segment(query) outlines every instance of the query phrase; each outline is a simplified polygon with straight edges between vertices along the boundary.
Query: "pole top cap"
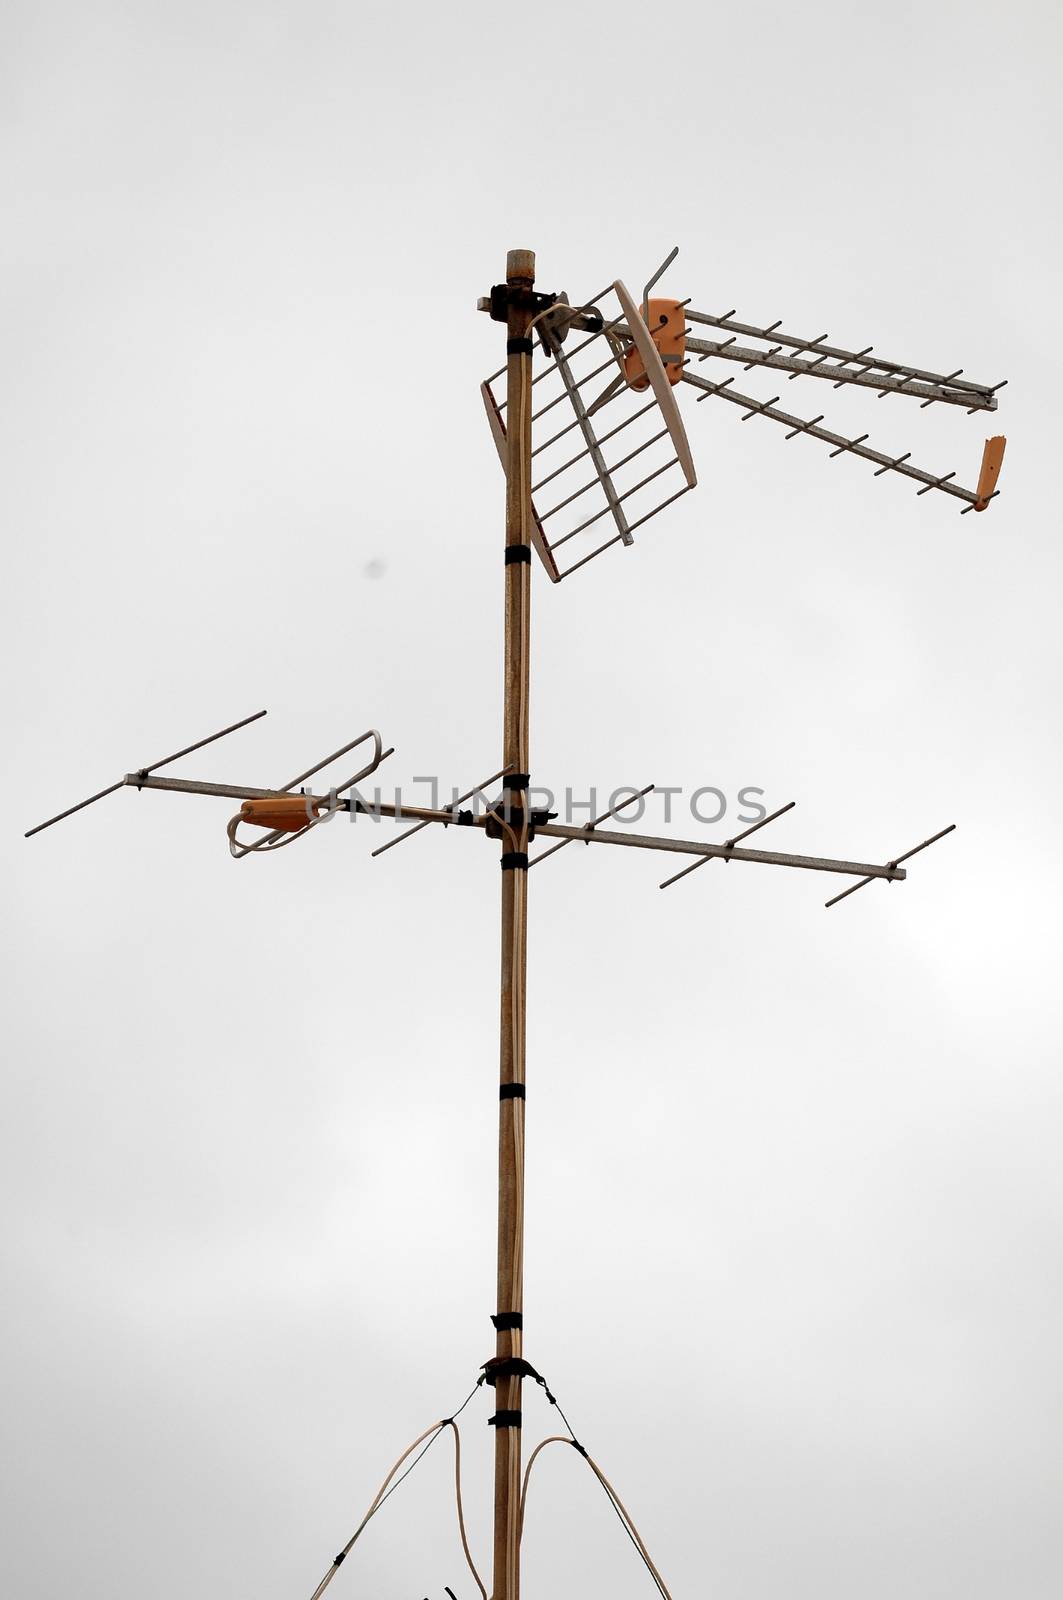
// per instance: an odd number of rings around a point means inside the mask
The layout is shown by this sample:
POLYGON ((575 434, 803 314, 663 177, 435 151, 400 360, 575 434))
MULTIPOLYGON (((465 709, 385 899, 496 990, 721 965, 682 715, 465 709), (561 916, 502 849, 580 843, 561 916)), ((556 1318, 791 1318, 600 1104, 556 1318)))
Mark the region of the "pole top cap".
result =
POLYGON ((535 255, 534 251, 523 249, 515 249, 507 252, 506 278, 508 282, 521 280, 531 283, 535 281, 535 255))

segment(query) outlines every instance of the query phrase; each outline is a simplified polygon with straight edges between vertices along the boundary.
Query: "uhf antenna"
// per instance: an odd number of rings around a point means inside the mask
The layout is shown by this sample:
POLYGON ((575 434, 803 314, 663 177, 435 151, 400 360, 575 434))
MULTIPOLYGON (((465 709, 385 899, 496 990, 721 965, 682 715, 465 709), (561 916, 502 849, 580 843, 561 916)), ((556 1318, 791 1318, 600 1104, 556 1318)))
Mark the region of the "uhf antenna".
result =
MULTIPOLYGON (((650 298, 650 292, 679 253, 676 247, 650 277, 637 308, 620 280, 574 309, 562 295, 542 315, 537 336, 550 362, 533 380, 532 422, 538 425, 534 445, 530 539, 553 582, 568 577, 616 543, 632 544, 634 531, 696 484, 694 467, 673 389, 682 383, 696 390, 698 402, 716 397, 741 410, 743 422, 759 416, 784 427, 786 441, 802 435, 830 446, 828 460, 851 454, 874 465, 878 477, 892 473, 916 483, 920 495, 935 489, 962 502, 961 513, 985 510, 996 496, 1006 439, 998 435, 985 440, 978 480, 974 489, 957 484, 955 469, 940 474, 914 464, 911 450, 898 455, 871 446, 869 431, 851 437, 824 426, 824 413, 805 419, 780 406, 781 393, 762 401, 735 388, 737 373, 723 377, 721 367, 693 370, 708 360, 783 373, 789 383, 800 377, 871 391, 879 400, 894 394, 918 401, 921 410, 939 403, 963 408, 968 415, 997 410, 996 396, 1007 380, 988 386, 964 378, 962 367, 945 374, 879 357, 870 345, 854 351, 828 342, 827 332, 812 338, 782 332, 780 320, 763 327, 735 320, 733 308, 721 316, 694 310, 689 299, 650 298), (606 541, 594 544, 590 531, 613 524, 606 541), (726 339, 694 336, 699 328, 718 330, 726 339), (585 336, 566 351, 566 340, 577 331, 585 336)), ((481 387, 498 454, 504 459, 508 398, 496 387, 507 371, 501 367, 481 387)))
MULTIPOLYGON (((618 1495, 575 1435, 544 1379, 524 1356, 524 1281, 527 911, 529 870, 573 843, 657 852, 684 861, 659 884, 666 889, 714 861, 789 868, 853 881, 825 901, 830 908, 872 883, 904 881, 906 861, 952 831, 953 824, 885 862, 862 862, 763 849, 745 842, 795 809, 791 800, 732 837, 718 842, 645 834, 601 826, 654 791, 651 783, 579 828, 532 804, 529 728, 531 566, 533 549, 553 582, 569 577, 615 544, 632 545, 635 532, 696 486, 697 478, 676 396, 680 384, 743 408, 743 421, 759 416, 831 446, 831 457, 852 453, 889 472, 962 501, 962 510, 984 511, 995 497, 1005 440, 987 439, 975 489, 912 464, 910 452, 895 457, 821 426, 822 415, 807 420, 734 391, 734 377, 704 377, 690 366, 712 360, 864 389, 973 412, 995 412, 1000 383, 990 386, 881 358, 868 346, 856 351, 781 331, 781 322, 762 327, 692 310, 689 300, 650 297, 677 250, 649 277, 637 302, 618 278, 586 302, 536 291, 534 253, 517 249, 508 255, 506 279, 478 303, 506 332, 506 363, 481 386, 490 429, 505 473, 503 703, 502 766, 446 806, 419 807, 366 799, 357 788, 393 752, 371 728, 280 785, 257 787, 161 776, 160 769, 259 718, 257 713, 124 778, 29 831, 36 833, 126 786, 240 801, 226 828, 231 852, 237 859, 266 854, 304 837, 341 812, 404 820, 414 825, 372 853, 379 856, 434 824, 500 845, 501 997, 495 1349, 476 1382, 496 1389, 492 1600, 517 1600, 528 1474, 543 1447, 557 1441, 574 1446, 595 1474, 662 1596, 668 1590, 618 1495), (521 1474, 524 1381, 540 1385, 566 1427, 533 1449, 521 1474), (360 746, 369 746, 355 775, 327 785, 320 774, 360 746), (692 329, 711 328, 727 338, 702 339, 692 329)), ((313 1596, 321 1596, 370 1520, 425 1449, 449 1428, 458 1449, 457 1412, 428 1428, 398 1460, 354 1534, 327 1569, 313 1596)), ((483 1600, 488 1596, 466 1538, 458 1473, 458 1523, 466 1559, 483 1600)))

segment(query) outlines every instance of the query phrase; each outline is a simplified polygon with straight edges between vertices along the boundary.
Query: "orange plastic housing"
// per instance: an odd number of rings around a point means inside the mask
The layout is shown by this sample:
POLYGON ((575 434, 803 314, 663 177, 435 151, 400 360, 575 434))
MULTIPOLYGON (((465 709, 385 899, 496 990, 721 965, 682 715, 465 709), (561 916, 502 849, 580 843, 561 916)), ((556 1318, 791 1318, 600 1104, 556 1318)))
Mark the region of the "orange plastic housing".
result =
POLYGON ((1001 468, 1006 442, 1006 436, 994 436, 986 440, 976 493, 978 498, 974 506, 975 511, 981 512, 987 508, 993 495, 1001 468))
MULTIPOLYGON (((654 344, 660 353, 666 374, 673 386, 680 380, 685 349, 685 317, 680 302, 672 299, 650 299, 647 308, 647 326, 654 344)), ((649 379, 642 359, 636 347, 632 346, 625 356, 625 375, 629 387, 637 391, 643 391, 649 386, 649 379)))
POLYGON ((274 832, 295 832, 307 826, 310 820, 318 815, 318 806, 304 794, 274 796, 266 799, 251 799, 243 802, 240 809, 241 820, 274 832))

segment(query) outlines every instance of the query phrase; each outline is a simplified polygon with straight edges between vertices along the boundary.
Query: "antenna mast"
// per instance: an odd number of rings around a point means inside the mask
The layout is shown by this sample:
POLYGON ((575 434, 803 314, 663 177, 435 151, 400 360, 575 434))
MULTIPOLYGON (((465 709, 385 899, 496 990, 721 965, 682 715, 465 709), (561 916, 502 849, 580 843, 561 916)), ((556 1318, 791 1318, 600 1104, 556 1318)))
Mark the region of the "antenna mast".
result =
POLYGON ((507 255, 507 413, 512 422, 507 434, 504 569, 505 609, 503 680, 503 764, 507 768, 502 805, 500 1067, 496 1329, 495 1426, 494 1600, 518 1600, 520 1581, 521 1426, 525 1162, 525 1108, 528 834, 531 550, 528 533, 530 514, 531 394, 534 253, 514 249, 507 255))

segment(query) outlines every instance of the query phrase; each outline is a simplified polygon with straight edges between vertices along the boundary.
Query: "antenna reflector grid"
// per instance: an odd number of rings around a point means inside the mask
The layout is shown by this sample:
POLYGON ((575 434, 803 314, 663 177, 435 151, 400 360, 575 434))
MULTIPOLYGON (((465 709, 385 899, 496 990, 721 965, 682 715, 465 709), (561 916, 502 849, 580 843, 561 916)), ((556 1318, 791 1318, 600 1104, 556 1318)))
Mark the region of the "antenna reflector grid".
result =
MULTIPOLYGON (((531 541, 552 581, 558 582, 616 543, 632 544, 634 532, 696 484, 696 474, 670 374, 638 306, 622 282, 616 281, 592 301, 570 308, 559 302, 538 327, 539 344, 548 364, 533 378, 531 541), (565 341, 564 315, 586 327, 589 312, 598 312, 602 325, 570 347, 565 341), (628 381, 633 351, 641 389, 628 381)), ((480 386, 489 425, 503 468, 506 461, 506 401, 498 372, 480 386)))

